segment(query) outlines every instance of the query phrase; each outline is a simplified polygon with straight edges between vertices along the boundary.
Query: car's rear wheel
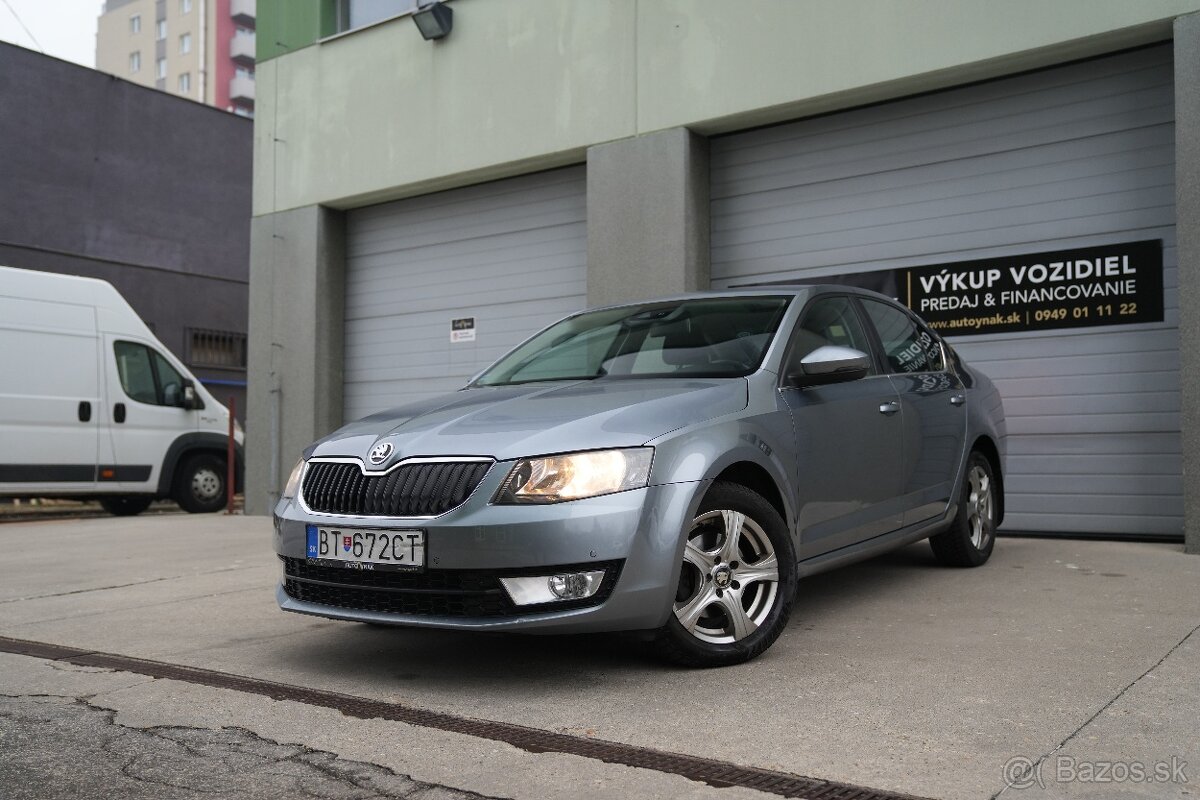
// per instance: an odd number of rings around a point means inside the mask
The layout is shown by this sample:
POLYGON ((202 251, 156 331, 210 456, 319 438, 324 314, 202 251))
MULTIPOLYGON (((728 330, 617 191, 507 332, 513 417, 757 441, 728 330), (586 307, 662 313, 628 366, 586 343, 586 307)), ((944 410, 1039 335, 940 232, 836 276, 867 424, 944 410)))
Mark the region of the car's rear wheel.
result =
POLYGON ((994 547, 999 496, 993 468, 990 461, 980 452, 973 451, 968 461, 959 496, 959 507, 952 525, 945 531, 930 538, 930 545, 937 560, 946 566, 967 567, 980 566, 988 560, 994 547))
POLYGON ((785 627, 795 593, 796 569, 793 546, 783 519, 771 504, 754 491, 736 484, 716 482, 709 489, 686 533, 682 568, 670 619, 655 638, 660 652, 673 661, 692 667, 713 667, 740 663, 758 656, 772 644, 785 627))
POLYGON ((102 497, 99 501, 103 509, 116 516, 132 516, 140 514, 151 505, 153 498, 146 496, 128 495, 130 496, 110 496, 102 497))
POLYGON ((182 463, 176 476, 174 499, 182 508, 190 513, 205 513, 218 511, 226 507, 226 468, 224 459, 210 454, 198 454, 182 463))

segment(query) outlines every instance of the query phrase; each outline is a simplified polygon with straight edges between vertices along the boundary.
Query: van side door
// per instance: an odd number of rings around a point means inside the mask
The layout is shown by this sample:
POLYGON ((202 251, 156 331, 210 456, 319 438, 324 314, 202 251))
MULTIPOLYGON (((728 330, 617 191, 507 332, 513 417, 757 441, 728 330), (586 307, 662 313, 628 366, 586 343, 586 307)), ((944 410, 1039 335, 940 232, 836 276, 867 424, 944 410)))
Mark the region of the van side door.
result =
POLYGON ((95 315, 91 308, 20 298, 0 297, 0 495, 86 494, 95 490, 101 406, 98 359, 99 339, 95 331, 95 315))
POLYGON ((109 401, 104 411, 111 438, 114 460, 108 480, 101 469, 101 483, 114 482, 124 491, 154 493, 157 489, 159 477, 167 451, 178 436, 197 429, 198 413, 183 406, 183 375, 154 345, 127 337, 106 335, 106 362, 109 401))

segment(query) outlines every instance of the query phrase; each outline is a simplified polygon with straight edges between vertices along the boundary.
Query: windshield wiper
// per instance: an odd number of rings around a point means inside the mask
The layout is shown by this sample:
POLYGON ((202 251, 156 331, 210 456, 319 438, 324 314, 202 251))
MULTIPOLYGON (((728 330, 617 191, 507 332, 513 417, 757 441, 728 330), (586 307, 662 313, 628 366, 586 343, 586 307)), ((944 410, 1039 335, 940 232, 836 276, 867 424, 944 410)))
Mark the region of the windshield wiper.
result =
POLYGON ((481 384, 484 386, 505 386, 520 385, 543 382, 557 382, 580 381, 594 380, 605 375, 587 375, 585 376, 569 376, 557 377, 535 378, 525 380, 507 381, 501 383, 481 384))

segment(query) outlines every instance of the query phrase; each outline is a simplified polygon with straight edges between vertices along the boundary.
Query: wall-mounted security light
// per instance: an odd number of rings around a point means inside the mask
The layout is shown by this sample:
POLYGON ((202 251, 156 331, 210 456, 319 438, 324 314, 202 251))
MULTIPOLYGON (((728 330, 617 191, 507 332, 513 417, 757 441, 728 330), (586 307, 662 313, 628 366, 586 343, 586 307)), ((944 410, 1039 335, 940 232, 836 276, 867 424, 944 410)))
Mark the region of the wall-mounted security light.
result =
POLYGON ((412 15, 413 20, 425 40, 436 40, 444 38, 451 32, 453 23, 453 10, 441 2, 435 2, 430 5, 422 7, 412 15))

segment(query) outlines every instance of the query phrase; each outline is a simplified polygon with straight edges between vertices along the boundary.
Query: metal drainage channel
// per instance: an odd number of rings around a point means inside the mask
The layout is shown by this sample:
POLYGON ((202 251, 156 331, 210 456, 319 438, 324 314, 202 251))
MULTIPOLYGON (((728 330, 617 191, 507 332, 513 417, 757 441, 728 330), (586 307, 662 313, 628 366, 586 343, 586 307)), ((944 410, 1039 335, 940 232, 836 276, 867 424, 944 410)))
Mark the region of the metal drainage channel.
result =
POLYGON ((680 776, 720 788, 743 787, 786 797, 810 800, 923 800, 914 796, 738 765, 733 763, 602 740, 585 738, 507 723, 474 719, 342 694, 300 687, 209 670, 33 641, 0 637, 0 652, 127 672, 264 696, 338 710, 347 716, 364 719, 377 718, 503 742, 532 753, 562 753, 680 776))

